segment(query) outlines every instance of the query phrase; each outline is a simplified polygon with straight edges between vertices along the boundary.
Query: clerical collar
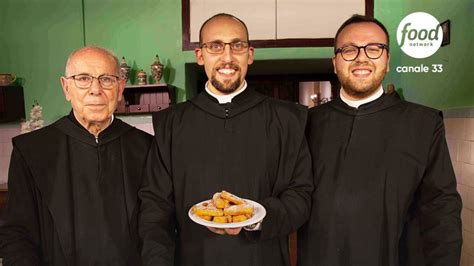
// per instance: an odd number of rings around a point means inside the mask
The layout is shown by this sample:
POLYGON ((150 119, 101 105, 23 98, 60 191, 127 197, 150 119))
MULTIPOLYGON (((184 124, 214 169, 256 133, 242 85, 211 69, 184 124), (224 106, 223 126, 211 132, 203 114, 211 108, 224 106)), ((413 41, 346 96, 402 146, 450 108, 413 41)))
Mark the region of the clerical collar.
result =
POLYGON ((384 92, 383 89, 382 85, 380 85, 380 86, 377 91, 377 92, 370 96, 366 98, 359 100, 351 100, 343 96, 342 91, 343 90, 341 87, 340 93, 340 97, 343 102, 350 106, 354 108, 357 108, 362 105, 373 101, 377 99, 382 96, 384 92))
POLYGON ((247 87, 247 84, 245 80, 242 82, 244 82, 243 86, 241 89, 230 94, 224 95, 218 95, 210 91, 210 90, 208 87, 208 81, 205 85, 205 89, 208 94, 217 99, 220 104, 223 104, 232 102, 232 99, 236 96, 243 92, 247 87))

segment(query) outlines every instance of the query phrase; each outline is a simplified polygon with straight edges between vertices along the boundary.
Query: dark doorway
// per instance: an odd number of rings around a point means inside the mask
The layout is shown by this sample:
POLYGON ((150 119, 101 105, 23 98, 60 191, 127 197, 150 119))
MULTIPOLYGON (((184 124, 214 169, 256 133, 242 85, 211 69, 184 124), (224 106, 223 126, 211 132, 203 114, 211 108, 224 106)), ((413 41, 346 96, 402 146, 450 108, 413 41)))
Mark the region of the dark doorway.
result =
MULTIPOLYGON (((331 59, 300 59, 292 60, 288 59, 286 60, 259 60, 250 65, 248 71, 246 79, 249 88, 253 88, 263 94, 283 100, 295 102, 299 102, 300 96, 300 82, 315 81, 327 81, 331 82, 332 94, 337 98, 340 85, 335 74, 334 75, 331 59)), ((203 68, 195 63, 191 63, 186 65, 188 92, 193 92, 198 93, 204 90, 205 84, 208 80, 203 68)), ((195 93, 188 93, 189 96, 195 93)))

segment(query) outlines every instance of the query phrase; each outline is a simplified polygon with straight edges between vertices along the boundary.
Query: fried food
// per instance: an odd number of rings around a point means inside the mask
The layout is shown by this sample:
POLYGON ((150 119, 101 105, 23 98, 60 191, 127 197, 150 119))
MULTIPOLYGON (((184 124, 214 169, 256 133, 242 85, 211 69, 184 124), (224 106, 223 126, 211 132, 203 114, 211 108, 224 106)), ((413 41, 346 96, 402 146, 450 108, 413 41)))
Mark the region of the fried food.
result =
POLYGON ((218 223, 235 223, 244 221, 250 219, 253 215, 254 209, 253 205, 246 203, 246 201, 226 191, 222 191, 214 194, 211 200, 206 201, 200 204, 194 205, 191 211, 202 219, 213 222, 218 223))
POLYGON ((224 215, 223 210, 218 208, 211 202, 206 202, 200 205, 194 205, 192 208, 193 211, 196 215, 201 216, 222 216, 224 215))
POLYGON ((214 204, 217 208, 224 209, 226 206, 226 201, 228 204, 228 200, 221 198, 221 192, 220 194, 219 192, 214 194, 212 200, 214 204))
POLYGON ((244 200, 224 190, 223 190, 220 195, 223 199, 227 199, 228 200, 232 203, 237 205, 244 204, 245 202, 244 200))
POLYGON ((212 221, 218 223, 228 223, 228 217, 226 216, 216 216, 214 217, 213 217, 212 221))
POLYGON ((254 209, 252 205, 248 204, 242 204, 240 205, 232 205, 227 208, 224 209, 224 215, 230 215, 234 216, 235 215, 239 215, 252 214, 254 209))
POLYGON ((213 216, 206 216, 198 215, 200 218, 205 220, 210 221, 212 220, 213 216))
POLYGON ((245 215, 235 215, 237 216, 232 216, 232 222, 237 223, 235 222, 240 222, 250 219, 245 215))

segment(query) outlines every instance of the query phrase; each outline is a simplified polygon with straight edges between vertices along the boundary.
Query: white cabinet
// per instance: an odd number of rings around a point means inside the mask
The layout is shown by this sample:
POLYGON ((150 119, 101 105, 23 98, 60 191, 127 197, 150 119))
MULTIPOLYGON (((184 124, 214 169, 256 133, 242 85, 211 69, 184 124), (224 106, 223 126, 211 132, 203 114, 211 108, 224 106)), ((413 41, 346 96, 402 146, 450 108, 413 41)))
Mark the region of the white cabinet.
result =
POLYGON ((353 14, 365 14, 367 4, 373 8, 373 0, 241 0, 237 1, 221 0, 182 0, 189 1, 189 18, 190 42, 199 42, 199 30, 203 22, 212 16, 218 13, 228 13, 236 16, 244 21, 249 29, 250 40, 309 39, 333 38, 339 26, 353 14))
POLYGON ((240 0, 236 1, 220 0, 190 0, 190 37, 191 42, 199 42, 199 31, 202 24, 213 15, 220 13, 228 13, 233 15, 245 22, 249 30, 249 35, 252 40, 262 40, 275 39, 276 27, 275 19, 276 5, 275 0, 240 0))
POLYGON ((303 39, 308 38, 334 38, 338 28, 347 19, 354 14, 365 14, 365 0, 277 0, 276 26, 277 32, 276 39, 299 38, 303 39))

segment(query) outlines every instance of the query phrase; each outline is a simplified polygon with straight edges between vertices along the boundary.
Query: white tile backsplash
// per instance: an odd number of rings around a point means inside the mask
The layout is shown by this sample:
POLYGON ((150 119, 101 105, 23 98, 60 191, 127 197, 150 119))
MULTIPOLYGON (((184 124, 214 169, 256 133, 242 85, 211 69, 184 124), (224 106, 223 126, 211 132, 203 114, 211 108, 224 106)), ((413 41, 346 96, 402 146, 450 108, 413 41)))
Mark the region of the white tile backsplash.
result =
POLYGON ((12 148, 11 142, 13 137, 17 136, 20 132, 20 127, 19 123, 10 123, 6 124, 0 124, 0 183, 7 183, 8 170, 10 159, 12 148))
POLYGON ((463 208, 461 216, 463 224, 463 246, 460 266, 474 266, 474 118, 446 118, 445 122, 447 142, 456 177, 458 184, 458 192, 460 193, 463 203, 463 208))

